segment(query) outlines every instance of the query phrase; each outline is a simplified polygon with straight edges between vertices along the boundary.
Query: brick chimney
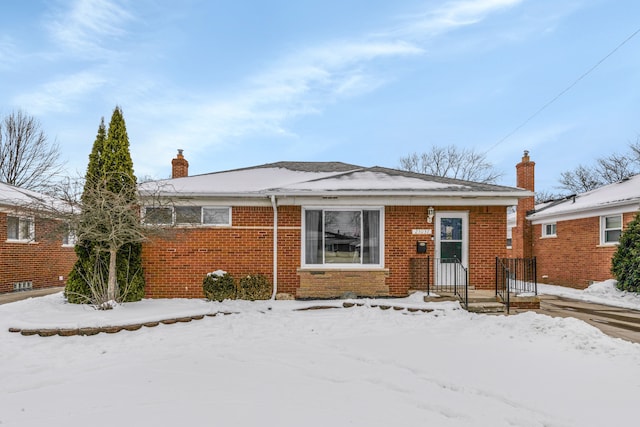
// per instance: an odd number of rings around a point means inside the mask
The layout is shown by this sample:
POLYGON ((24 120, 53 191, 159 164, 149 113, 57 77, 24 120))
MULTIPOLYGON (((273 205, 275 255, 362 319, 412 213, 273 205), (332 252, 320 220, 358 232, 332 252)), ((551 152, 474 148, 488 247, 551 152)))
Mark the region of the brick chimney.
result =
MULTIPOLYGON (((533 256, 533 227, 526 218, 527 213, 535 208, 535 196, 519 199, 517 208, 516 227, 513 228, 512 235, 512 241, 513 255, 516 257, 523 257, 528 258, 533 256)), ((516 169, 517 187, 535 192, 535 162, 530 161, 529 152, 525 150, 521 162, 516 165, 516 169)))
POLYGON ((188 176, 188 169, 189 165, 188 161, 184 158, 182 149, 178 149, 178 153, 176 158, 172 159, 172 178, 179 178, 188 176))

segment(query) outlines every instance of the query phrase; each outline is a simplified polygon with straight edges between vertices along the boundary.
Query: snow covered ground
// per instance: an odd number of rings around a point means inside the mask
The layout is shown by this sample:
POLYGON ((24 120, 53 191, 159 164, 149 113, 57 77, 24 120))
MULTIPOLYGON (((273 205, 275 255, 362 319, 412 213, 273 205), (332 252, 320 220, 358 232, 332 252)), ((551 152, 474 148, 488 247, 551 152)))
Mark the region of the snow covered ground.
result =
POLYGON ((585 290, 581 290, 558 286, 538 284, 538 293, 563 297, 590 302, 631 309, 640 310, 640 294, 620 291, 615 288, 616 280, 608 280, 603 282, 595 283, 590 286, 585 290))
MULTIPOLYGON (((211 303, 198 300, 150 300, 123 305, 105 312, 65 303, 61 293, 0 306, 0 426, 194 426, 522 426, 638 426, 637 396, 640 391, 640 345, 606 336, 597 329, 575 319, 553 318, 533 313, 505 316, 476 315, 462 311, 456 303, 423 303, 419 294, 392 303, 406 307, 432 308, 430 313, 372 308, 373 300, 363 307, 296 311, 313 303, 292 301, 211 303), (8 328, 103 326, 140 322, 229 310, 236 314, 118 333, 68 337, 25 336, 8 332, 8 328)), ((342 301, 321 303, 341 307, 342 301)), ((624 301, 638 297, 616 295, 624 301)))

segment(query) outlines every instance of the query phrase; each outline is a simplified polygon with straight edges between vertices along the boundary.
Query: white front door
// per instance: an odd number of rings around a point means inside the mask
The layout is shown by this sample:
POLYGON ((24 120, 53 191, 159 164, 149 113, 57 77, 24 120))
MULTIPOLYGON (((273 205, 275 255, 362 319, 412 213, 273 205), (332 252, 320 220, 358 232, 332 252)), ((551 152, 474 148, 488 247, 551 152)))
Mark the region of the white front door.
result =
POLYGON ((435 219, 435 280, 436 286, 442 286, 453 285, 457 272, 455 266, 458 260, 466 268, 468 265, 468 212, 452 211, 448 212, 444 211, 442 212, 436 212, 435 219))

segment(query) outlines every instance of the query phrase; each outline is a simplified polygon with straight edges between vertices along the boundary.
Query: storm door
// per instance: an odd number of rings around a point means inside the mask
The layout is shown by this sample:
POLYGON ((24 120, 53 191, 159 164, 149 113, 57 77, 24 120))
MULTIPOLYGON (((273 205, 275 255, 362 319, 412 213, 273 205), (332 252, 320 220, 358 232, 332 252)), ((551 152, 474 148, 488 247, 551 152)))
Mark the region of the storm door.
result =
POLYGON ((435 221, 435 262, 434 266, 436 287, 446 287, 453 286, 457 277, 460 273, 460 264, 466 268, 468 265, 468 212, 436 212, 435 221))

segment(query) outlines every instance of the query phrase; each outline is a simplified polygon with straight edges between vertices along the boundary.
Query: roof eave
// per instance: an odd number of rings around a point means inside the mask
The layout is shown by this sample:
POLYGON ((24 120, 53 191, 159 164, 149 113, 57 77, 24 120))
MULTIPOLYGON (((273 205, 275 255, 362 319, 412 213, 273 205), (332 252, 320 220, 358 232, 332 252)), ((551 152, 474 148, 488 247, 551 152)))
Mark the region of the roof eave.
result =
POLYGON ((636 198, 627 200, 575 209, 568 210, 564 210, 560 212, 551 212, 543 211, 529 215, 526 218, 534 224, 539 224, 545 221, 554 220, 566 220, 584 218, 592 216, 598 216, 609 210, 621 208, 625 207, 629 207, 631 211, 640 210, 640 198, 636 198), (587 215, 590 213, 594 215, 587 215))

